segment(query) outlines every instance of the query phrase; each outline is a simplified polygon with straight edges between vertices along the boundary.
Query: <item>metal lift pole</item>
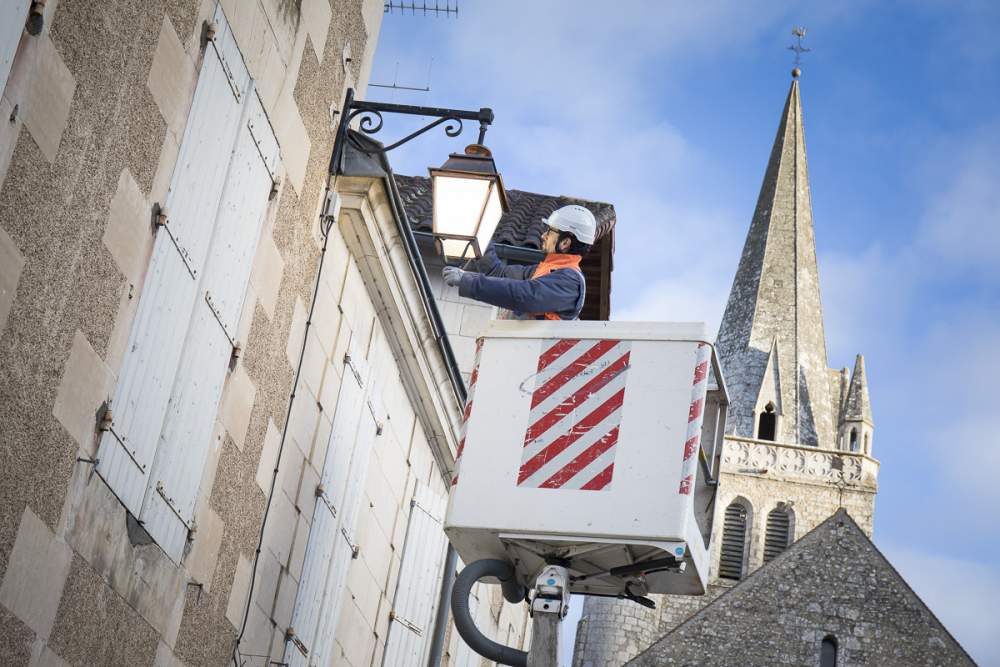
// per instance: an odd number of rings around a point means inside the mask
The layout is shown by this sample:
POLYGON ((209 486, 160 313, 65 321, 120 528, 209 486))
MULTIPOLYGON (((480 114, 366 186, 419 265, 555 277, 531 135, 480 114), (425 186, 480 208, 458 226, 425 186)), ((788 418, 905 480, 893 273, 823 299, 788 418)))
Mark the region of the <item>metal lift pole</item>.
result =
POLYGON ((565 567, 549 564, 537 578, 531 603, 532 627, 532 638, 527 660, 527 667, 558 667, 558 650, 561 624, 568 611, 569 592, 568 573, 565 567))

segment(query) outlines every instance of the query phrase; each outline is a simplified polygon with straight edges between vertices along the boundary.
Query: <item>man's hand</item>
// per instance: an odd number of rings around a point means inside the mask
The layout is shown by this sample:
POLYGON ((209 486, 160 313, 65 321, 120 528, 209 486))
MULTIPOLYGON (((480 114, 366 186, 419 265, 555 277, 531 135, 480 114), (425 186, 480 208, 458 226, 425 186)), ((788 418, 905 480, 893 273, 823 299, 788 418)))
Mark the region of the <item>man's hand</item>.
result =
POLYGON ((443 267, 442 273, 445 284, 449 286, 457 286, 460 284, 462 276, 465 272, 461 268, 450 266, 443 267))

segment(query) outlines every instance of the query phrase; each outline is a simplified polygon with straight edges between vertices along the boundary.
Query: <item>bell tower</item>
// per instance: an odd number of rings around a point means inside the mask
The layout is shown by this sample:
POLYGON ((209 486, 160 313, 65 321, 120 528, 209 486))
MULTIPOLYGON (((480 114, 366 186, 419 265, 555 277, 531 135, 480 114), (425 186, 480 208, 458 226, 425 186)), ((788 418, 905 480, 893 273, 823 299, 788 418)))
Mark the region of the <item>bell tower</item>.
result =
POLYGON ((871 457, 872 417, 863 357, 858 356, 853 373, 828 367, 799 80, 800 70, 795 67, 761 188, 725 309, 716 343, 731 400, 713 524, 712 570, 706 596, 659 596, 655 613, 628 601, 587 598, 576 637, 574 667, 609 667, 623 664, 649 645, 647 636, 659 637, 778 555, 797 539, 843 507, 867 534, 871 535, 879 462, 871 457))

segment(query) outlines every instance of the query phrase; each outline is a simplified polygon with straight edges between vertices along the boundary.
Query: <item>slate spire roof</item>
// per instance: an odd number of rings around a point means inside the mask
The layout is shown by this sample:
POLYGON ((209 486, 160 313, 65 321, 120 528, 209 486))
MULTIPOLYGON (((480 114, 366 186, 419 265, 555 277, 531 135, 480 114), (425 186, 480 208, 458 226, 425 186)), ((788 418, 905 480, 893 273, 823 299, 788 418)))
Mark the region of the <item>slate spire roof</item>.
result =
POLYGON ((843 421, 865 421, 872 426, 873 422, 863 354, 858 353, 845 402, 843 421))
POLYGON ((750 438, 754 433, 753 415, 772 346, 777 342, 781 414, 777 441, 833 448, 836 435, 836 399, 828 367, 820 294, 799 84, 793 80, 787 97, 754 214, 719 331, 718 348, 732 399, 728 432, 750 438))
POLYGON ((976 666, 972 659, 863 531, 843 507, 771 561, 695 613, 627 664, 631 667, 658 667, 696 665, 738 665, 819 664, 820 642, 824 636, 833 635, 838 643, 838 665, 976 666))

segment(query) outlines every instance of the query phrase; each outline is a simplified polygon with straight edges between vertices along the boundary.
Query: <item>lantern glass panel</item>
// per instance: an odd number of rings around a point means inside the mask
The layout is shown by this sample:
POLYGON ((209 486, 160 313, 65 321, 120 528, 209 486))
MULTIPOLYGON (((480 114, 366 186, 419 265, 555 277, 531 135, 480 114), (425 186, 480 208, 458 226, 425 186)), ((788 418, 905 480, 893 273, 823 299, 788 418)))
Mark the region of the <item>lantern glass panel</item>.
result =
POLYGON ((498 184, 492 181, 487 202, 478 231, 476 236, 480 252, 484 252, 487 246, 492 238, 503 213, 501 198, 498 184))
POLYGON ((443 249, 446 256, 457 257, 473 257, 474 253, 471 249, 466 254, 464 250, 470 240, 477 238, 484 211, 488 208, 487 198, 495 188, 492 183, 492 179, 457 176, 439 172, 433 175, 433 233, 440 236, 461 238, 442 238, 443 249))

